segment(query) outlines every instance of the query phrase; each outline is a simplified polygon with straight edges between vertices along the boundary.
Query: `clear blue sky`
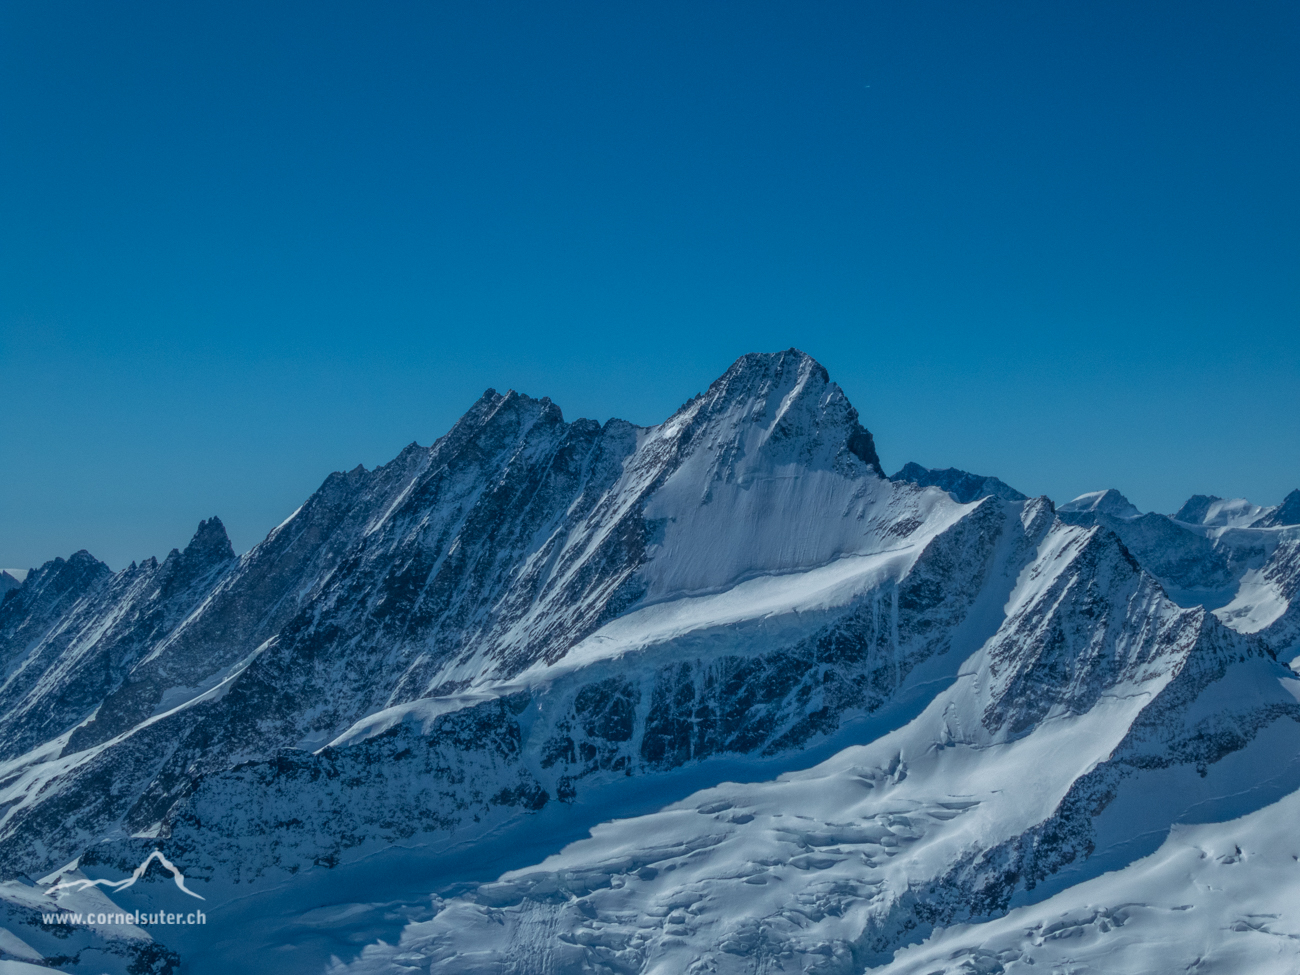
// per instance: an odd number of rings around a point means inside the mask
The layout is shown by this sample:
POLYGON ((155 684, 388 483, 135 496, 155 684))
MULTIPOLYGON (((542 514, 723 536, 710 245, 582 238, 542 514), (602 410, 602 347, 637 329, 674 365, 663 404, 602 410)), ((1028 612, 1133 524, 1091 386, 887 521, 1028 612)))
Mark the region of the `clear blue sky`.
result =
POLYGON ((255 543, 336 469, 384 463, 408 442, 431 443, 488 386, 553 397, 568 415, 659 422, 745 352, 798 346, 821 360, 859 408, 890 471, 910 460, 995 474, 1023 490, 1061 499, 1115 485, 1143 509, 1174 510, 1193 491, 1275 502, 1300 483, 1300 9, 1294 2, 597 2, 223 3, 6 3, 0 15, 0 566, 25 567, 85 547, 114 567, 185 543, 201 517, 220 514, 240 551, 255 543))

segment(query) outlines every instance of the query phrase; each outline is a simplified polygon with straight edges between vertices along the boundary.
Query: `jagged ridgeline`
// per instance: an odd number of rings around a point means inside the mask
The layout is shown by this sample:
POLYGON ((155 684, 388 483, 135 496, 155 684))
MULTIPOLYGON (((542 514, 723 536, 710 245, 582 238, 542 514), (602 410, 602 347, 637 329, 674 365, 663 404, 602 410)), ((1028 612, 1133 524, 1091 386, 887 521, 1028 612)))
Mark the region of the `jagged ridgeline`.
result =
MULTIPOLYGON (((186 549, 114 573, 84 551, 10 578, 0 610, 0 956, 77 971, 219 971, 656 972, 857 971, 904 963, 937 925, 992 923, 1020 905, 1050 904, 1156 851, 1173 825, 1253 814, 1300 787, 1300 712, 1289 662, 1300 650, 1300 493, 1271 509, 1198 495, 1175 516, 1141 513, 1113 490, 1056 507, 993 478, 910 463, 889 479, 855 409, 814 359, 792 350, 746 356, 658 427, 565 418, 550 400, 490 390, 432 447, 413 444, 385 467, 336 474, 258 546, 237 557, 218 518, 203 521, 186 549), (127 891, 66 882, 128 876, 156 849, 185 876, 211 920, 200 931, 66 925, 44 915, 111 898, 126 910, 180 893, 147 873, 127 891)), ((977 946, 953 945, 953 971, 997 971, 977 946)))

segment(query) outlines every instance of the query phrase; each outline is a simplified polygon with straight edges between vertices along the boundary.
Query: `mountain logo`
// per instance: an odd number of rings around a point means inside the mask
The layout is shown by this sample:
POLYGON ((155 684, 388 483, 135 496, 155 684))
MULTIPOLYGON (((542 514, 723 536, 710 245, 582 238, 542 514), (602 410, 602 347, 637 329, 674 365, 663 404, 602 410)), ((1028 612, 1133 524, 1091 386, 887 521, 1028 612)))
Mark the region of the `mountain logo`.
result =
POLYGON ((205 898, 187 888, 185 884, 185 879, 181 871, 159 851, 155 850, 133 872, 130 877, 117 881, 105 879, 79 879, 59 882, 48 889, 45 893, 49 895, 60 889, 83 890, 89 887, 101 885, 117 890, 122 890, 135 884, 145 873, 150 863, 156 859, 171 873, 176 884, 180 890, 193 897, 204 900, 205 898))

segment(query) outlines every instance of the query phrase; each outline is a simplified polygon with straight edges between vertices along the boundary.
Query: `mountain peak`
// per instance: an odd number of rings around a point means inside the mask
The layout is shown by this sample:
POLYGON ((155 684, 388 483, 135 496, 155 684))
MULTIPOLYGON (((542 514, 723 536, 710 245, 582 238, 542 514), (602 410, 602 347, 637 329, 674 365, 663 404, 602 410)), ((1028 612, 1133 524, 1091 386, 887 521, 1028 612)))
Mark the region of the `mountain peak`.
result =
MULTIPOLYGON (((83 549, 73 554, 66 560, 57 557, 48 561, 38 568, 25 573, 21 585, 4 593, 7 598, 3 600, 4 609, 15 614, 10 620, 27 617, 30 613, 55 612, 57 607, 70 605, 83 595, 95 589, 112 576, 111 570, 83 549)), ((0 631, 6 624, 0 619, 0 631)))
POLYGON ((741 379, 778 379, 786 370, 805 371, 818 377, 822 383, 829 383, 829 375, 824 367, 812 357, 795 347, 783 351, 770 353, 757 352, 741 355, 713 385, 734 382, 741 379))
POLYGON ((1253 523, 1251 527, 1277 527, 1300 524, 1300 488, 1290 492, 1279 505, 1253 523))
POLYGON ((969 503, 986 496, 996 496, 1012 501, 1024 501, 1028 497, 995 477, 973 474, 956 468, 930 469, 915 462, 909 462, 889 479, 895 481, 907 481, 923 486, 936 486, 951 494, 959 503, 969 503))
MULTIPOLYGON (((1172 516, 1174 520, 1188 524, 1203 525, 1209 527, 1263 527, 1284 523, 1269 520, 1276 514, 1285 517, 1283 510, 1286 502, 1276 508, 1263 508, 1243 498, 1229 499, 1206 495, 1194 495, 1172 516)), ((1300 509, 1300 498, 1295 508, 1300 509)))
POLYGON ((1196 494, 1190 497, 1178 511, 1172 515, 1174 520, 1192 524, 1199 524, 1203 522, 1211 505, 1224 499, 1217 496, 1196 494))
POLYGON ((679 411, 678 416, 691 411, 693 427, 708 424, 756 424, 767 429, 758 449, 776 459, 809 461, 816 455, 827 454, 826 460, 844 450, 883 474, 872 436, 858 421, 858 414, 839 386, 831 381, 825 367, 803 351, 793 348, 777 353, 751 353, 741 356, 698 398, 679 411))
POLYGON ((224 525, 217 516, 201 521, 193 537, 186 547, 183 554, 187 560, 197 559, 209 563, 233 559, 235 554, 224 525))
POLYGON ((1130 518, 1138 516, 1141 512, 1118 490, 1112 488, 1106 490, 1086 493, 1059 507, 1058 511, 1068 513, 1094 512, 1120 518, 1130 518))
POLYGON ((163 585, 166 592, 188 585, 213 568, 235 558, 235 554, 223 524, 217 516, 201 521, 194 535, 182 553, 174 548, 163 562, 165 571, 163 585))
POLYGON ((0 570, 0 599, 3 599, 3 594, 13 589, 19 588, 22 583, 16 574, 8 570, 0 570))

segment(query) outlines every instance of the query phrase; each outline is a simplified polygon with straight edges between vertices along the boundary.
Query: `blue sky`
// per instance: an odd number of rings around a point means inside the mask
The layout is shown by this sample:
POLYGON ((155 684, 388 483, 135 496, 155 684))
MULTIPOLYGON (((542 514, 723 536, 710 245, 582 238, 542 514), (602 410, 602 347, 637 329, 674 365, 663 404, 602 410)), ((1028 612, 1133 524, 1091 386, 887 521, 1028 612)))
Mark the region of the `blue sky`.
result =
POLYGON ((798 346, 822 361, 859 409, 890 471, 910 460, 995 474, 1023 490, 1063 499, 1115 485, 1143 509, 1171 511, 1194 491, 1276 503, 1300 478, 1300 6, 1284 2, 894 3, 263 3, 32 3, 0 5, 0 563, 23 568, 84 547, 116 567, 185 543, 200 518, 220 514, 241 551, 255 543, 336 469, 384 463, 408 442, 431 443, 488 386, 553 397, 568 415, 659 422, 745 352, 798 346))

